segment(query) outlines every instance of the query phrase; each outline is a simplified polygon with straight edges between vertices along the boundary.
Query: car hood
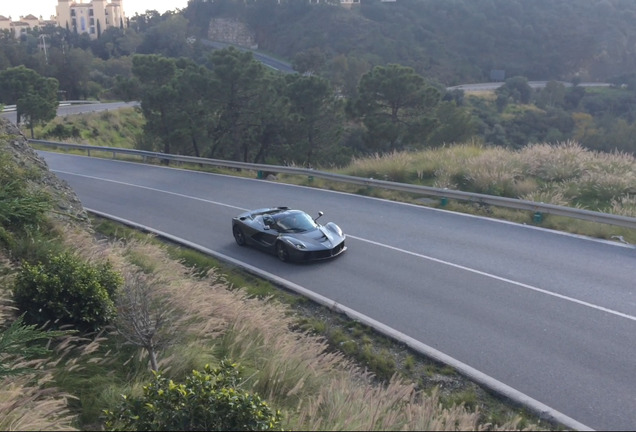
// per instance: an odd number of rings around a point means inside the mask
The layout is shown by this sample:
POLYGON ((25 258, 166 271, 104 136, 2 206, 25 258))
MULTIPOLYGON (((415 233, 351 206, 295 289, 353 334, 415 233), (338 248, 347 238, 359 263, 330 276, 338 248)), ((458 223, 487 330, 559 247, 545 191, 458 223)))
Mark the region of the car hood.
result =
POLYGON ((314 230, 302 233, 285 234, 285 235, 301 241, 307 246, 312 245, 319 247, 333 248, 343 240, 344 236, 341 236, 325 227, 322 226, 314 230))

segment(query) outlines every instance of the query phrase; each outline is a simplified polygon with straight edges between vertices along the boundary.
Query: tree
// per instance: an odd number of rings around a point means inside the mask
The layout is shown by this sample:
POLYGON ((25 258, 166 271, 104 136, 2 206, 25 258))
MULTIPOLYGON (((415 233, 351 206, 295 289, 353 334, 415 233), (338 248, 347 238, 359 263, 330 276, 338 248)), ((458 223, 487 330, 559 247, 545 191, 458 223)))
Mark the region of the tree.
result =
POLYGON ((307 74, 311 75, 317 73, 324 65, 326 61, 326 54, 319 48, 315 47, 310 49, 297 53, 292 61, 292 65, 295 70, 302 74, 307 74))
POLYGON ((116 305, 117 315, 115 326, 118 332, 130 343, 146 350, 149 356, 152 371, 158 371, 157 352, 171 342, 174 332, 176 319, 174 310, 170 305, 170 300, 166 297, 159 294, 157 289, 161 281, 152 280, 149 276, 139 272, 127 274, 122 288, 117 297, 116 305))
POLYGON ((165 138, 169 137, 172 129, 170 116, 174 98, 178 96, 171 87, 170 83, 176 74, 176 61, 157 55, 135 55, 133 59, 132 71, 138 87, 135 91, 128 89, 139 96, 143 115, 146 121, 144 128, 146 132, 163 144, 161 151, 167 154, 171 153, 171 141, 165 138))
POLYGON ((213 90, 214 84, 214 76, 210 70, 187 59, 170 59, 156 55, 138 55, 133 57, 133 79, 119 79, 117 85, 118 93, 131 100, 137 97, 141 104, 142 112, 146 120, 145 131, 153 143, 153 148, 167 153, 200 156, 206 151, 216 124, 215 114, 218 106, 215 102, 213 90))
POLYGON ((31 138, 34 139, 34 126, 40 123, 46 123, 54 119, 57 114, 57 109, 59 104, 58 99, 58 81, 53 78, 39 79, 38 92, 30 92, 17 101, 17 108, 22 114, 31 132, 31 138))
POLYGON ((455 102, 446 101, 439 104, 436 110, 436 117, 439 121, 439 125, 431 134, 430 139, 431 145, 438 145, 464 142, 469 139, 475 134, 476 126, 474 119, 468 110, 462 107, 456 106, 455 102))
POLYGON ((0 72, 0 102, 12 105, 17 105, 17 122, 20 123, 23 116, 27 118, 31 126, 35 123, 42 121, 48 121, 55 117, 58 103, 57 94, 57 80, 43 77, 33 70, 23 66, 13 67, 0 72))
POLYGON ((560 108, 564 106, 566 92, 565 87, 562 83, 555 81, 549 81, 543 89, 538 93, 536 100, 536 105, 540 108, 544 109, 547 108, 560 108))
POLYGON ((436 125, 434 110, 440 99, 440 94, 438 90, 426 84, 424 78, 416 74, 413 68, 392 64, 385 67, 377 66, 361 78, 358 91, 359 97, 355 105, 355 109, 363 121, 369 132, 369 139, 373 144, 374 150, 387 151, 400 150, 417 141, 424 142, 436 125))
POLYGON ((138 47, 137 52, 141 54, 160 54, 169 57, 179 58, 180 57, 189 57, 193 47, 187 42, 188 32, 188 21, 181 15, 167 12, 161 18, 160 22, 148 28, 145 32, 144 39, 138 47))
POLYGON ((521 76, 516 76, 506 80, 505 84, 496 89, 495 92, 498 97, 498 105, 501 109, 510 101, 515 103, 528 104, 532 98, 532 89, 528 83, 528 79, 521 76))
POLYGON ((106 411, 106 430, 188 431, 201 430, 213 431, 236 430, 254 431, 261 430, 281 430, 281 415, 279 411, 274 411, 257 395, 238 390, 240 383, 240 370, 237 365, 223 361, 220 367, 213 369, 207 364, 203 371, 194 371, 186 378, 185 383, 176 383, 159 373, 154 373, 154 380, 143 388, 143 395, 139 397, 125 396, 120 405, 113 411, 106 411))
POLYGON ((266 80, 265 67, 259 62, 253 59, 251 52, 242 52, 232 47, 213 53, 211 57, 212 69, 214 80, 212 93, 214 103, 217 104, 214 138, 214 142, 210 152, 210 157, 216 157, 220 155, 236 160, 248 161, 250 149, 254 144, 254 137, 260 134, 254 129, 263 125, 256 120, 264 108, 263 90, 271 83, 266 80))
MULTIPOLYGON (((60 89, 66 92, 67 99, 71 100, 84 99, 87 95, 87 86, 90 79, 90 74, 93 57, 91 53, 86 50, 88 48, 74 48, 66 49, 57 55, 51 55, 50 58, 51 67, 56 71, 54 75, 58 77, 59 85, 60 89)), ((85 38, 90 45, 90 40, 87 35, 82 35, 79 40, 85 38)))
POLYGON ((289 101, 289 109, 287 135, 294 155, 304 155, 303 163, 308 166, 312 166, 322 149, 332 143, 337 143, 339 128, 342 120, 340 116, 340 105, 334 96, 327 81, 316 76, 288 75, 286 81, 285 95, 289 101))

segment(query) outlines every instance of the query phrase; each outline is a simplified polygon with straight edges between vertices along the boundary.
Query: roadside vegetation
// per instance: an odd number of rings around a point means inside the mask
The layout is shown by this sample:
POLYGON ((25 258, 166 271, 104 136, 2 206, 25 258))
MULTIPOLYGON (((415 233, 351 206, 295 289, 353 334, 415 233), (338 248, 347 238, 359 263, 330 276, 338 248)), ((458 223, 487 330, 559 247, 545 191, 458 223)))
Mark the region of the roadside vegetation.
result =
MULTIPOLYGON (((345 167, 326 170, 348 175, 466 191, 580 208, 632 217, 636 217, 636 158, 630 153, 613 152, 609 153, 586 149, 574 141, 534 144, 516 150, 470 142, 417 151, 399 151, 356 158, 345 167)), ((384 190, 349 185, 297 176, 279 175, 276 180, 414 203, 536 225, 589 236, 613 240, 620 238, 632 244, 636 243, 636 233, 629 229, 550 215, 542 215, 538 221, 533 214, 488 206, 449 201, 431 200, 424 197, 384 190)), ((132 107, 113 112, 86 114, 57 118, 45 126, 35 127, 36 134, 46 140, 112 146, 134 148, 143 124, 143 118, 140 112, 132 107), (55 130, 100 130, 98 137, 89 136, 64 139, 55 130)), ((207 167, 208 170, 232 175, 255 176, 253 172, 229 170, 207 167)), ((205 169, 199 166, 183 166, 192 169, 205 169)))
MULTIPOLYGON (((582 7, 579 13, 555 13, 545 6, 499 7, 482 8, 470 2, 411 2, 366 2, 358 10, 288 3, 266 13, 275 2, 195 1, 182 12, 134 16, 128 29, 108 29, 94 41, 65 29, 45 27, 16 39, 7 33, 0 34, 0 104, 16 105, 28 135, 42 139, 273 164, 294 164, 353 175, 552 203, 636 217, 635 109, 636 79, 629 64, 609 64, 607 58, 633 59, 633 47, 607 40, 587 51, 591 36, 579 33, 585 22, 597 22, 598 8, 557 1, 560 8, 582 7), (212 19, 229 15, 259 28, 263 47, 291 59, 299 74, 281 75, 268 70, 245 52, 232 48, 210 51, 201 44, 212 19), (515 65, 498 91, 483 95, 447 90, 446 85, 489 80, 493 59, 456 35, 468 35, 515 65), (141 108, 52 119, 59 96, 69 99, 138 100, 141 108), (580 70, 589 79, 613 82, 613 88, 590 90, 578 85, 580 70), (553 64, 545 64, 545 51, 536 51, 548 30, 557 43, 548 47, 553 64), (541 91, 530 88, 526 77, 552 80, 541 91), (50 40, 49 59, 35 46, 43 33, 50 40), (366 29, 368 38, 341 37, 354 28, 366 29), (334 40, 327 49, 316 31, 334 40), (448 22, 479 31, 458 32, 448 22), (501 47, 488 41, 530 44, 501 47), (565 37, 557 33, 561 28, 576 29, 565 37), (413 21, 418 16, 434 20, 425 24, 413 21), (438 28, 429 35, 421 34, 423 28, 438 28)), ((0 430, 174 429, 331 430, 471 430, 558 429, 467 380, 448 367, 431 362, 360 325, 239 270, 108 221, 70 216, 54 203, 60 199, 29 159, 3 153, 15 144, 14 138, 0 133, 0 430)), ((507 210, 282 175, 276 179, 499 218, 636 244, 634 231, 551 216, 544 217, 507 210)), ((629 35, 632 5, 611 0, 602 4, 608 18, 629 35)), ((213 169, 230 175, 255 175, 251 172, 213 169)))
POLYGON ((0 254, 0 425, 3 430, 141 429, 190 429, 201 427, 207 411, 220 429, 269 430, 285 429, 298 430, 503 430, 550 427, 517 408, 500 400, 442 366, 428 363, 386 341, 380 344, 370 332, 353 323, 336 324, 340 318, 331 317, 323 325, 319 315, 328 313, 290 294, 278 294, 276 287, 261 286, 259 293, 250 292, 250 276, 223 267, 206 257, 108 222, 95 221, 94 225, 78 224, 75 218, 51 218, 55 205, 48 190, 37 187, 37 170, 24 169, 26 161, 4 155, 5 137, 0 148, 3 159, 0 183, 7 196, 0 197, 0 224, 4 236, 0 254), (200 397, 182 404, 180 395, 191 390, 200 397), (31 302, 24 302, 24 295, 35 288, 38 292, 31 302), (313 315, 300 313, 315 308, 313 315), (12 204, 23 199, 21 207, 12 204))

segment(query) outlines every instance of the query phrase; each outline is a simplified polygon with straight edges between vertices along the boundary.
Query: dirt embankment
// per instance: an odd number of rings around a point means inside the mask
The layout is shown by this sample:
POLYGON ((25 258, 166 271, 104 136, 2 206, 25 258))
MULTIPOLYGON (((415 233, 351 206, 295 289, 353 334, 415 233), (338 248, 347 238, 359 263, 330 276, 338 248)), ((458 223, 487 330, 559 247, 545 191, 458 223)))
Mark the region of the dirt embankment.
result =
POLYGON ((88 217, 78 197, 66 182, 50 171, 47 164, 29 144, 27 139, 21 132, 18 127, 8 120, 0 117, 0 153, 6 153, 21 168, 28 172, 34 172, 35 176, 30 176, 30 186, 35 189, 46 191, 51 197, 54 203, 52 215, 56 218, 75 223, 88 224, 88 217))

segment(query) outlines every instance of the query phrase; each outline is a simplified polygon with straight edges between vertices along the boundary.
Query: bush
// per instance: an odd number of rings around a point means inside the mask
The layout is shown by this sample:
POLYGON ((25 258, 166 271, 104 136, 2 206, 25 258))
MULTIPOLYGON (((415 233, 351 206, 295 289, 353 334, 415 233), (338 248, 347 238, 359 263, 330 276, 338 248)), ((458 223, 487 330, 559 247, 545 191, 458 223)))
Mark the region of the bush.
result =
POLYGON ((158 373, 154 373, 154 381, 143 388, 143 396, 136 398, 125 396, 121 404, 114 412, 106 411, 106 430, 180 430, 184 431, 201 430, 215 431, 222 430, 281 430, 281 416, 278 411, 273 412, 259 396, 240 391, 236 387, 239 383, 239 370, 235 364, 223 362, 219 368, 213 369, 206 365, 203 372, 193 371, 184 384, 177 384, 158 373))
POLYGON ((97 331, 112 320, 115 311, 113 298, 122 281, 121 276, 113 270, 110 264, 94 265, 84 262, 78 257, 67 251, 50 258, 47 263, 34 265, 24 264, 16 279, 14 291, 14 299, 18 308, 26 313, 25 318, 29 323, 36 324, 52 323, 56 326, 68 324, 82 331, 97 331))

